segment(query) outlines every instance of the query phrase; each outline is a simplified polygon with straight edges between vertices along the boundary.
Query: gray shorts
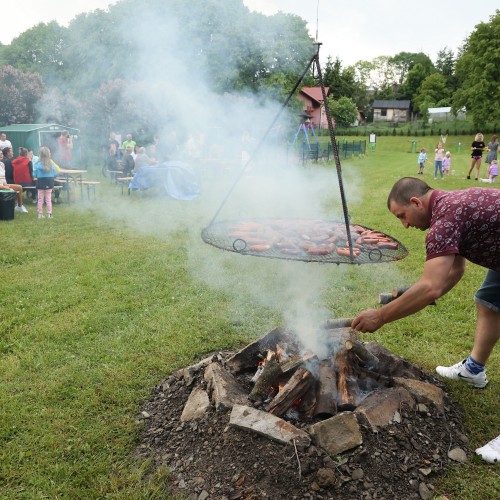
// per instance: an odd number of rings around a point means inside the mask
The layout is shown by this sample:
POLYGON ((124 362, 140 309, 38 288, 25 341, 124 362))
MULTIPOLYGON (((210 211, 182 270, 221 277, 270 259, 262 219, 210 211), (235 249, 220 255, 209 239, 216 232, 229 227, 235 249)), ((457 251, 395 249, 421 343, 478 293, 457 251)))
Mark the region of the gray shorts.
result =
POLYGON ((476 293, 474 299, 476 302, 495 312, 500 313, 500 272, 494 271, 490 269, 487 273, 484 281, 479 289, 476 293))

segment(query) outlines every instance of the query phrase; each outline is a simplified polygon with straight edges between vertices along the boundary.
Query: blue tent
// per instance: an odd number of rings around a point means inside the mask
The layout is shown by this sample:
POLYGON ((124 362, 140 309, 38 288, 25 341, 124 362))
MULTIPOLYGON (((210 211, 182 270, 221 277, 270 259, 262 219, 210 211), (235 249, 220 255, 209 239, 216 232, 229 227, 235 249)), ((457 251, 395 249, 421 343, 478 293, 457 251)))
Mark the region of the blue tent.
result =
POLYGON ((139 190, 148 189, 157 186, 161 186, 166 194, 171 197, 178 200, 191 200, 198 197, 201 191, 198 176, 190 165, 179 161, 169 161, 153 166, 146 166, 141 168, 134 176, 129 185, 129 189, 134 190, 139 190))

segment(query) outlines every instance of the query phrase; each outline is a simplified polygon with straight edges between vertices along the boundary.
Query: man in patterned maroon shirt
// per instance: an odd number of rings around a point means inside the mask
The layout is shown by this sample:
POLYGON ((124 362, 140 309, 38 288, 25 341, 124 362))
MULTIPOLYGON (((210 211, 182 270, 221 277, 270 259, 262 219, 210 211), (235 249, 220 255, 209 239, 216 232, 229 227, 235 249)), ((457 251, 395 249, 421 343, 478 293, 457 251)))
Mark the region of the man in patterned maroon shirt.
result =
MULTIPOLYGON (((406 226, 429 231, 426 238, 426 261, 422 276, 412 287, 397 299, 381 308, 363 311, 353 320, 352 327, 363 332, 374 332, 385 324, 418 312, 453 288, 463 276, 467 260, 488 269, 485 279, 475 296, 477 319, 473 348, 469 357, 450 367, 438 366, 436 372, 446 378, 463 381, 476 388, 484 388, 488 382, 485 371, 485 365, 500 336, 500 190, 488 188, 474 188, 458 191, 446 191, 434 190, 423 181, 417 178, 405 177, 396 182, 388 197, 388 209, 406 226)), ((500 461, 500 436, 476 451, 486 460, 492 462, 500 461)))

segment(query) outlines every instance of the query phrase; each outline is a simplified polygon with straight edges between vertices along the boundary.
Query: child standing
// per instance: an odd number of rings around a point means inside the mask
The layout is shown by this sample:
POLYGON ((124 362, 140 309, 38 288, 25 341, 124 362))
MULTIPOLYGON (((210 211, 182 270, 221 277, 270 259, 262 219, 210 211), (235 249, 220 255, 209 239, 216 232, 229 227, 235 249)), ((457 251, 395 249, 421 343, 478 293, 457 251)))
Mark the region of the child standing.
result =
POLYGON ((426 148, 422 148, 419 154, 418 159, 419 169, 418 174, 423 174, 424 167, 427 160, 427 157, 426 148))
POLYGON ((54 179, 56 175, 56 167, 51 158, 51 154, 49 148, 41 146, 39 154, 39 161, 35 164, 34 175, 36 179, 36 185, 38 193, 38 203, 37 210, 39 219, 44 218, 43 211, 43 204, 45 200, 47 212, 47 217, 52 219, 52 192, 54 185, 54 179))
POLYGON ((498 160, 494 159, 495 160, 491 160, 491 163, 488 170, 489 170, 488 175, 489 173, 489 181, 490 183, 494 183, 496 178, 498 175, 498 160))
POLYGON ((442 164, 443 171, 445 175, 449 175, 450 171, 451 163, 451 153, 448 151, 443 159, 442 164))
POLYGON ((445 152, 442 143, 438 143, 438 144, 435 150, 434 178, 436 181, 437 177, 437 175, 438 169, 442 180, 444 179, 442 165, 445 152))

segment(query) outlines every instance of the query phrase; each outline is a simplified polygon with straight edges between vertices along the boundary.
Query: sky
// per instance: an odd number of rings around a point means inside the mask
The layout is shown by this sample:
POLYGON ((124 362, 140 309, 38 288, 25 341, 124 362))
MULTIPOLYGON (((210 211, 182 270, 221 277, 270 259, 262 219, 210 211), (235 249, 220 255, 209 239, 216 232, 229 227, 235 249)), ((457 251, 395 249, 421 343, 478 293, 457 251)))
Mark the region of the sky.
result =
MULTIPOLYGON (((341 2, 337 0, 244 0, 244 4, 251 10, 271 15, 279 11, 298 15, 307 21, 310 35, 322 43, 320 54, 322 61, 328 56, 339 57, 345 67, 361 60, 369 60, 382 55, 392 56, 400 52, 424 52, 434 61, 439 50, 447 47, 455 52, 478 23, 487 22, 499 7, 498 0, 482 0, 472 5, 470 1, 460 0, 451 1, 419 0, 351 0, 341 2)), ((7 18, 0 30, 0 43, 7 44, 23 32, 41 22, 56 21, 65 27, 77 14, 105 8, 117 2, 106 0, 15 0, 15 9, 7 9, 7 18)), ((12 0, 0 0, 0 7, 12 7, 12 0)))

